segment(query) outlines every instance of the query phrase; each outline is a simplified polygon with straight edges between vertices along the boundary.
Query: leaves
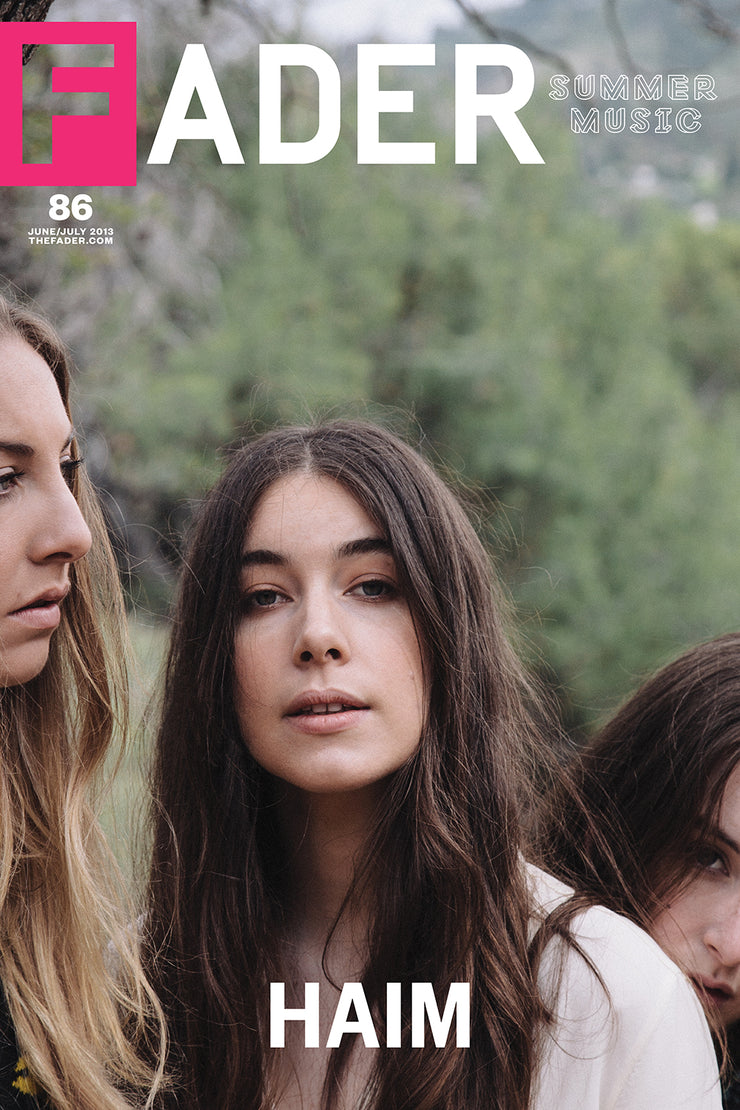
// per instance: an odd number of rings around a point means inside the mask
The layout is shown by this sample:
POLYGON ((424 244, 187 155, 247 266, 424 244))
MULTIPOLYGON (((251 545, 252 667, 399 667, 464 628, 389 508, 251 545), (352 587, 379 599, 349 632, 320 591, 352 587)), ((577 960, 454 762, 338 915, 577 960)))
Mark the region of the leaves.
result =
MULTIPOLYGON (((690 212, 630 193, 621 154, 600 166, 599 185, 585 178, 583 155, 545 94, 521 113, 537 147, 547 151, 547 166, 520 166, 500 134, 482 124, 478 165, 454 164, 452 80, 441 45, 435 70, 387 75, 390 87, 414 87, 416 108, 410 118, 384 121, 384 139, 437 142, 435 166, 357 166, 355 100, 344 57, 341 141, 330 155, 313 165, 259 166, 256 159, 257 75, 251 53, 217 67, 219 84, 248 164, 220 167, 209 144, 180 142, 170 167, 143 167, 136 191, 109 190, 96 197, 99 222, 116 226, 116 250, 33 256, 23 273, 44 306, 60 319, 77 355, 90 466, 120 506, 120 529, 135 557, 139 596, 155 608, 164 604, 191 507, 217 474, 223 445, 278 421, 305 421, 312 413, 379 413, 418 429, 424 447, 480 492, 482 524, 517 603, 532 661, 558 683, 570 722, 582 726, 616 701, 644 673, 691 642, 738 626, 735 579, 740 538, 740 342, 736 308, 740 294, 740 225, 729 216, 699 226, 690 212)), ((142 146, 150 144, 179 55, 176 41, 141 68, 161 83, 143 79, 139 113, 142 146)), ((283 104, 286 134, 297 134, 308 108, 296 93, 283 104)))

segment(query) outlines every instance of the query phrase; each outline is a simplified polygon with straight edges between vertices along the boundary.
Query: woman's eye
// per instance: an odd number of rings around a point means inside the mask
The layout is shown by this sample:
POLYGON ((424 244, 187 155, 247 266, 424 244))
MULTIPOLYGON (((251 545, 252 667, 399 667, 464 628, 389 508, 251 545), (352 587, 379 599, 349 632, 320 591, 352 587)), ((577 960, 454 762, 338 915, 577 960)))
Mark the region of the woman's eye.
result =
POLYGON ((77 471, 84 461, 82 458, 70 458, 61 460, 60 467, 61 471, 67 485, 72 489, 74 482, 74 477, 77 471))
POLYGON ((253 610, 270 608, 278 604, 282 596, 278 591, 271 589, 260 589, 252 592, 247 595, 244 600, 245 608, 253 610))
POLYGON ((354 593, 363 598, 374 599, 396 597, 398 593, 398 589, 391 583, 382 579, 368 579, 356 584, 349 592, 354 593))
POLYGON ((18 484, 19 480, 23 477, 23 473, 14 469, 10 469, 0 472, 0 497, 9 495, 14 487, 18 484))
POLYGON ((706 871, 719 874, 728 874, 727 866, 723 855, 716 849, 709 847, 699 849, 697 853, 697 862, 700 868, 706 871))

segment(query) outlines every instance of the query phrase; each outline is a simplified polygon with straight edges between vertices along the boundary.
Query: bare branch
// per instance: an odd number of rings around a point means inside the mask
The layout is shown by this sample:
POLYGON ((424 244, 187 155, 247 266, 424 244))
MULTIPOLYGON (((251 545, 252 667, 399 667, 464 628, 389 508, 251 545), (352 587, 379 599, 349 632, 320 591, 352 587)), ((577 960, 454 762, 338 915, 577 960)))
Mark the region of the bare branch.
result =
POLYGON ((53 0, 0 0, 0 21, 4 22, 17 21, 44 21, 53 0))
MULTIPOLYGON (((54 0, 0 0, 0 21, 5 22, 17 21, 34 22, 43 22, 54 0)), ((35 49, 34 45, 25 43, 23 53, 23 63, 28 62, 35 49)))
MULTIPOLYGON (((467 0, 454 0, 455 4, 471 23, 489 39, 496 42, 507 42, 517 46, 560 71, 572 76, 572 66, 560 55, 538 45, 526 36, 494 24, 467 0)), ((711 0, 673 0, 676 5, 682 5, 692 11, 698 18, 704 29, 723 41, 733 44, 740 42, 740 31, 715 8, 711 0)), ((622 26, 617 9, 619 0, 603 0, 604 19, 621 65, 633 76, 639 69, 622 26)))
MULTIPOLYGON (((708 0, 673 0, 678 5, 682 5, 697 14, 704 28, 714 35, 729 43, 737 43, 740 39, 738 32, 729 22, 720 15, 708 0)), ((632 76, 640 69, 632 54, 617 11, 618 0, 604 0, 604 17, 618 56, 622 64, 632 76)))
POLYGON ((559 72, 572 75, 572 67, 563 57, 556 53, 540 47, 529 39, 515 31, 509 30, 495 26, 476 9, 469 5, 466 0, 454 0, 455 3, 470 21, 475 26, 487 37, 495 42, 504 42, 517 46, 529 54, 533 55, 554 68, 559 72))
POLYGON ((696 12, 705 29, 726 42, 737 43, 740 39, 740 33, 725 19, 716 10, 707 0, 676 0, 677 3, 681 3, 696 12))
POLYGON ((217 9, 240 17, 252 30, 258 34, 260 42, 278 42, 284 39, 275 20, 269 18, 266 11, 260 11, 258 5, 240 0, 200 0, 200 6, 202 14, 207 16, 213 14, 217 9))
POLYGON ((632 55, 617 12, 617 0, 604 0, 604 12, 605 20, 616 49, 617 55, 629 74, 633 75, 638 72, 638 67, 632 55))

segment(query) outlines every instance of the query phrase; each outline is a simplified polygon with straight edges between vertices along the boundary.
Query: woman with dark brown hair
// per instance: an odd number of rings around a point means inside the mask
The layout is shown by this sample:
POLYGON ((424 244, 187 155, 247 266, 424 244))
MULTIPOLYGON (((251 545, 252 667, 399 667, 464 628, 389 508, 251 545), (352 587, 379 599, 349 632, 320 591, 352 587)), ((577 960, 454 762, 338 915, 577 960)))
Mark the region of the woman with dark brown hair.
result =
MULTIPOLYGON (((647 680, 573 761, 558 792, 550 799, 540 832, 541 852, 546 866, 588 899, 608 906, 644 927, 690 977, 715 1026, 727 1030, 731 1058, 738 1059, 737 1024, 740 1019, 740 634, 732 633, 693 648, 647 680)), ((734 1073, 725 1092, 725 1107, 740 1108, 740 1076, 734 1073)))
POLYGON ((420 456, 380 426, 343 420, 315 427, 279 429, 238 450, 199 514, 187 553, 168 660, 154 781, 155 825, 147 933, 153 972, 169 1018, 181 1084, 164 1101, 183 1110, 350 1110, 572 1110, 707 1109, 720 1105, 716 1069, 701 1009, 684 978, 643 932, 602 908, 569 915, 566 888, 523 862, 518 848, 521 790, 538 738, 525 704, 533 695, 502 629, 501 607, 489 560, 458 500, 420 456))
POLYGON ((119 637, 122 606, 116 570, 95 497, 82 467, 68 406, 69 375, 65 349, 47 322, 24 308, 0 296, 0 1107, 43 1105, 54 1110, 128 1110, 152 1101, 159 1073, 145 1064, 129 1040, 163 1028, 159 1008, 141 968, 130 912, 121 908, 120 878, 97 821, 94 789, 124 718, 125 681, 119 637))

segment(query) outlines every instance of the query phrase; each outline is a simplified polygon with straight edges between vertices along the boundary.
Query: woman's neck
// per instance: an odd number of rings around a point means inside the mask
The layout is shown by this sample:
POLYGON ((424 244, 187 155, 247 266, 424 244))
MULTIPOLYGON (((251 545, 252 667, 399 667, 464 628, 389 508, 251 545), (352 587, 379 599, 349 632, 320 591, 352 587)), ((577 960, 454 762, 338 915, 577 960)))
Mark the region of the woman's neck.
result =
MULTIPOLYGON (((367 840, 381 792, 381 787, 344 794, 308 795, 289 787, 278 807, 278 821, 289 858, 286 904, 288 912, 290 939, 303 951, 323 952, 329 932, 336 922, 352 884, 367 840)), ((333 937, 333 945, 348 958, 353 950, 358 960, 362 952, 361 968, 364 963, 368 920, 367 898, 361 896, 345 907, 333 937)))
MULTIPOLYGON (((364 888, 358 893, 352 889, 382 791, 380 786, 348 794, 308 795, 289 786, 281 787, 276 802, 277 822, 287 861, 282 900, 286 911, 285 990, 286 1006, 301 1009, 306 1005, 306 984, 319 983, 318 1042, 322 1048, 306 1048, 303 1022, 286 1021, 286 1051, 275 1058, 277 1090, 274 1105, 281 1110, 320 1105, 329 1052, 326 1047, 343 984, 361 981, 368 959, 368 936, 370 893, 364 888), (351 890, 353 898, 344 905, 351 890)), ((353 1053, 351 1065, 344 1078, 340 1107, 357 1106, 370 1075, 373 1055, 353 1053)))

